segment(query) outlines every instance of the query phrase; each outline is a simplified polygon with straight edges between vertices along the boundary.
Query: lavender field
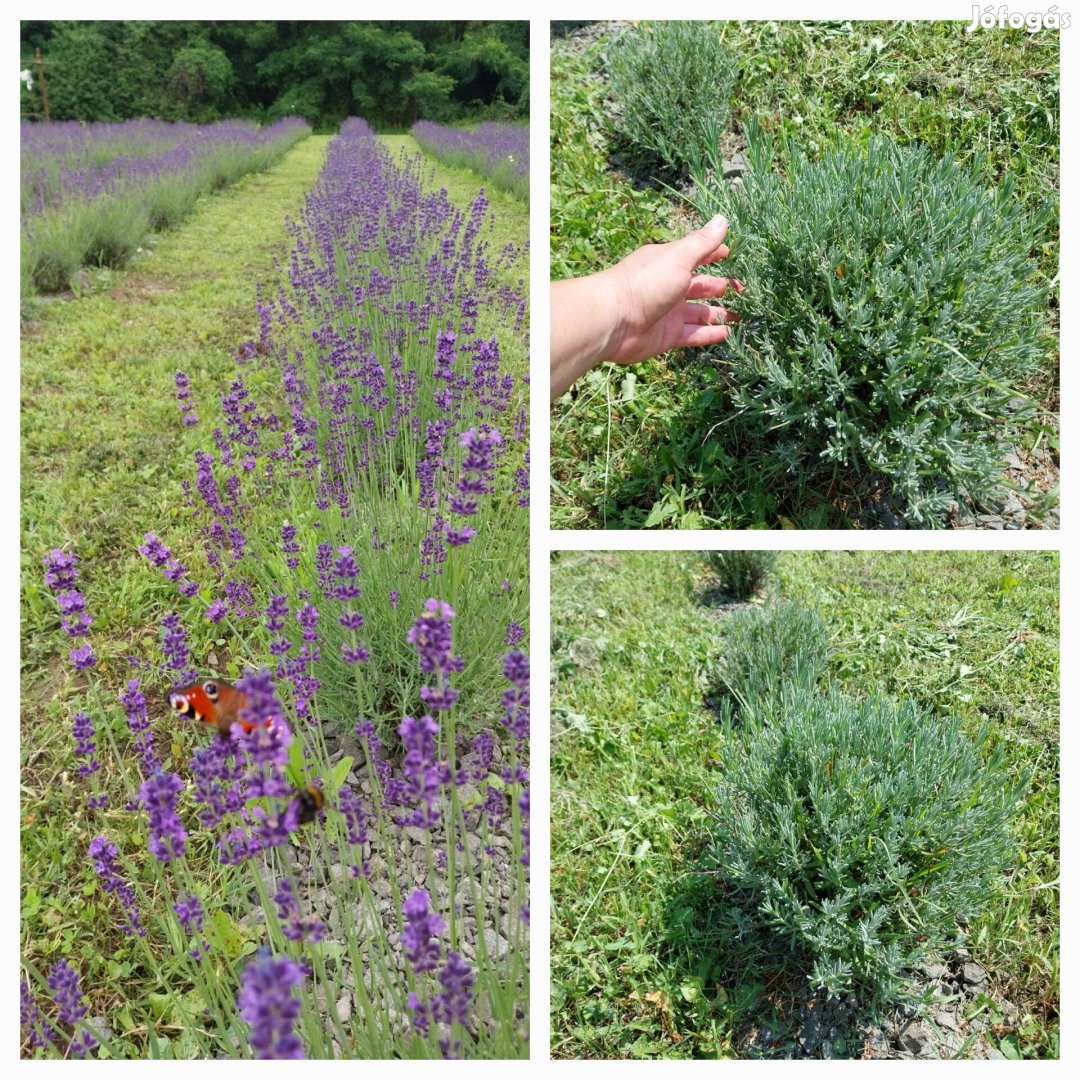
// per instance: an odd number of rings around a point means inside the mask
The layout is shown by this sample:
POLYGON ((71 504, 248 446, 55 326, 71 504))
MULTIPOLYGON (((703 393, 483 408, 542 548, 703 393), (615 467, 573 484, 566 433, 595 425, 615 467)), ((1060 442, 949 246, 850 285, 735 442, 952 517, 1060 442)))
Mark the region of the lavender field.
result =
MULTIPOLYGON (((37 585, 23 587, 29 618, 57 652, 49 682, 67 729, 64 795, 74 801, 64 842, 81 860, 83 903, 67 949, 33 914, 22 944, 21 1017, 24 1056, 139 1058, 519 1058, 529 1051, 529 530, 527 235, 506 241, 478 183, 470 202, 455 201, 423 155, 392 154, 363 120, 349 119, 328 145, 318 178, 286 228, 288 247, 230 345, 232 373, 223 385, 196 362, 173 372, 171 418, 186 461, 180 503, 124 523, 123 540, 141 572, 120 583, 104 575, 101 546, 57 533, 36 561, 37 585)), ((66 164, 33 180, 48 213, 110 195, 108 173, 131 178, 124 199, 154 186, 117 160, 140 161, 118 136, 116 156, 75 144, 51 157, 66 164)), ((176 148, 153 142, 150 124, 141 143, 148 178, 176 148)), ((39 907, 49 903, 50 872, 23 865, 39 907)), ((294 124, 276 138, 298 138, 294 124)))
POLYGON ((455 128, 428 121, 420 121, 411 128, 411 134, 424 149, 448 164, 475 170, 500 188, 527 198, 529 167, 529 127, 525 125, 491 121, 481 123, 472 129, 455 128))
POLYGON ((245 175, 265 169, 300 139, 311 134, 306 122, 293 118, 262 128, 250 121, 232 120, 205 126, 140 119, 118 123, 22 123, 20 201, 22 230, 21 287, 24 296, 34 291, 53 292, 68 288, 81 266, 124 266, 149 233, 175 226, 189 214, 198 197, 226 187, 245 175))

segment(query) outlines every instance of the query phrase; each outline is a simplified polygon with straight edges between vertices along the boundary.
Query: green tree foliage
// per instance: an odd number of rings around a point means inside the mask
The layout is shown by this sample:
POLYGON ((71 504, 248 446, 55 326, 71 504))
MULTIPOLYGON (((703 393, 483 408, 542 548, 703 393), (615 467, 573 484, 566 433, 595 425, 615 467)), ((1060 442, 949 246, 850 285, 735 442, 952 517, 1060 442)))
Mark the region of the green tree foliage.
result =
POLYGON ((167 77, 167 89, 170 96, 194 118, 207 111, 216 113, 218 108, 227 105, 229 92, 234 80, 233 68, 227 56, 220 48, 206 43, 186 47, 175 55, 167 77))
MULTIPOLYGON (((347 115, 362 115, 378 126, 405 128, 421 118, 447 122, 477 116, 524 117, 528 112, 529 39, 527 22, 440 21, 396 22, 261 21, 246 22, 28 21, 21 24, 24 62, 40 47, 45 58, 51 115, 54 119, 115 120, 143 116, 204 122, 227 116, 248 116, 267 121, 298 114, 316 126, 333 129, 347 115)), ((40 115, 39 90, 21 93, 23 116, 30 119, 40 115)))

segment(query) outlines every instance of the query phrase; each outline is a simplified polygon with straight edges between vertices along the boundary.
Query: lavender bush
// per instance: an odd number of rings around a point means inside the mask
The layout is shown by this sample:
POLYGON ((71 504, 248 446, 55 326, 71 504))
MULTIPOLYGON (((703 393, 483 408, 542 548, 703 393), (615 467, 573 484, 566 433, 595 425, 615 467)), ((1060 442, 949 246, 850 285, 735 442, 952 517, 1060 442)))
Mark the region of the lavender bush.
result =
POLYGON ((471 129, 460 129, 427 121, 420 121, 411 128, 411 134, 424 149, 448 164, 473 169, 487 177, 497 186, 524 197, 528 195, 529 143, 529 126, 502 122, 484 122, 471 129))
POLYGON ((37 289, 48 292, 68 287, 75 272, 83 265, 123 265, 150 231, 174 226, 188 214, 199 196, 224 187, 248 173, 264 169, 311 130, 303 121, 291 118, 262 129, 250 121, 232 120, 202 127, 145 120, 98 124, 66 123, 21 125, 22 293, 37 289))
MULTIPOLYGON (((525 370, 524 287, 507 283, 521 252, 489 250, 487 205, 482 195, 464 212, 430 189, 419 159, 391 159, 364 122, 352 119, 330 146, 322 175, 295 225, 285 284, 258 306, 259 333, 237 348, 238 376, 222 399, 224 422, 196 454, 188 511, 202 523, 203 551, 178 557, 160 536, 148 532, 138 550, 161 574, 162 597, 177 608, 162 617, 161 655, 144 658, 120 698, 132 737, 124 744, 92 652, 92 613, 80 591, 75 556, 50 552, 45 574, 87 682, 87 700, 72 728, 79 774, 88 785, 87 847, 111 926, 120 926, 149 971, 165 949, 184 976, 168 981, 166 1016, 185 1033, 168 1051, 186 1057, 519 1057, 528 1052, 529 664, 522 645, 527 627, 528 465, 523 381, 503 366, 525 370), (247 733, 177 732, 173 739, 196 749, 178 756, 155 744, 142 688, 148 663, 162 683, 231 675, 246 698, 247 733), (119 779, 129 803, 104 817, 96 800, 103 774, 119 779), (233 656, 223 670, 210 669, 207 619, 233 656), (312 812, 299 789, 320 787, 326 807, 312 812), (220 864, 210 884, 206 851, 220 864), (137 833, 150 857, 131 848, 137 833)), ((55 1017, 24 1004, 25 1039, 42 1053, 62 1050, 55 1017)), ((200 386, 181 379, 184 405, 198 400, 200 386)), ((164 1046, 148 1014, 151 1055, 164 1046)))

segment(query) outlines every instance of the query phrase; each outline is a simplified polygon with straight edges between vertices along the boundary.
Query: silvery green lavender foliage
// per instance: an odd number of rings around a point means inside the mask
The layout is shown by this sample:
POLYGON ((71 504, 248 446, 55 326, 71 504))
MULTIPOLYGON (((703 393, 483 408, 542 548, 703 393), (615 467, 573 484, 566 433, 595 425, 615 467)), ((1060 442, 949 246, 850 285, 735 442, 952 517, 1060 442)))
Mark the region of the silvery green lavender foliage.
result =
POLYGON ((768 722, 786 688, 792 686, 811 691, 817 686, 831 659, 832 651, 826 626, 816 613, 801 605, 781 600, 764 608, 749 608, 733 613, 724 623, 724 636, 720 661, 720 677, 726 691, 736 703, 740 722, 744 724, 754 721, 768 722))
POLYGON ((711 123, 722 129, 727 122, 738 63, 721 42, 718 24, 704 21, 679 20, 650 22, 625 31, 609 48, 607 65, 612 95, 619 108, 617 126, 628 141, 674 170, 683 171, 692 160, 693 149, 702 144, 711 123))
POLYGON ((753 596, 763 588, 776 563, 777 553, 773 551, 758 550, 754 551, 713 551, 703 552, 710 568, 722 586, 736 599, 745 600, 753 596))
POLYGON ((925 956, 953 947, 1018 853, 1009 825, 1026 781, 1010 776, 1001 746, 991 747, 985 731, 968 738, 957 719, 932 715, 914 704, 874 697, 858 703, 834 690, 826 696, 790 687, 772 723, 746 733, 720 777, 710 857, 744 923, 767 927, 806 967, 811 985, 835 997, 853 989, 879 1005, 903 996, 904 972, 925 956))
POLYGON ((722 211, 729 217, 732 254, 723 271, 744 281, 746 292, 729 304, 744 320, 729 339, 731 412, 729 429, 759 470, 764 489, 781 490, 797 485, 825 490, 875 478, 884 483, 910 526, 939 528, 953 505, 988 500, 1001 489, 1002 459, 1012 446, 1010 440, 1034 410, 1022 389, 1047 352, 1038 327, 1046 295, 1032 255, 1051 217, 1049 205, 1028 213, 1018 204, 1010 176, 993 189, 980 186, 951 155, 937 161, 924 147, 903 148, 885 139, 838 147, 814 162, 789 140, 778 167, 774 145, 750 124, 749 174, 734 192, 722 181, 715 141, 695 167, 696 207, 705 220, 722 211))

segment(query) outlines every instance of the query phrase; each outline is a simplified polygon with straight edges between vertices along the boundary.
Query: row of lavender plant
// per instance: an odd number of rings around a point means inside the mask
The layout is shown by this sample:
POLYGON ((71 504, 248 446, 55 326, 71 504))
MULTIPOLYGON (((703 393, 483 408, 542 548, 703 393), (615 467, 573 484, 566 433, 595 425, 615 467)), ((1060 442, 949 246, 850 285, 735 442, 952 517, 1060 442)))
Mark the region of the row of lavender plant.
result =
POLYGON ((84 265, 121 266, 135 252, 149 232, 178 225, 201 195, 226 187, 244 175, 265 169, 311 130, 301 119, 291 118, 265 128, 239 119, 206 126, 139 120, 115 124, 22 124, 22 293, 36 289, 48 292, 68 287, 74 274, 84 265))
MULTIPOLYGON (((523 387, 502 363, 505 350, 525 369, 524 293, 511 279, 521 250, 489 251, 490 216, 482 195, 464 212, 429 185, 418 160, 392 160, 363 122, 352 120, 330 146, 322 175, 294 229, 286 285, 259 305, 260 333, 238 349, 239 374, 221 400, 226 421, 197 459, 189 510, 203 525, 203 552, 180 559, 153 533, 139 546, 179 605, 163 617, 162 656, 142 659, 121 696, 132 738, 117 740, 92 646, 91 624, 71 553, 50 552, 45 571, 73 645, 70 663, 87 674, 87 702, 72 720, 87 791, 87 850, 116 917, 152 971, 163 948, 183 967, 187 986, 166 985, 168 1023, 185 1033, 168 1051, 181 1056, 332 1057, 520 1056, 528 1052, 528 659, 520 649, 527 619, 528 481, 523 387), (229 666, 250 706, 228 740, 195 732, 190 764, 166 766, 144 702, 145 684, 156 664, 176 685, 209 675, 207 621, 234 652, 229 666), (107 805, 106 771, 121 776, 151 857, 121 847, 130 830, 107 805), (303 826, 298 786, 314 784, 328 797, 324 819, 303 826)), ((108 1034, 88 1013, 73 971, 60 959, 47 974, 28 961, 23 989, 24 1037, 41 1053, 86 1054, 108 1034)), ((197 389, 180 377, 177 392, 185 428, 199 428, 197 389)), ((148 1014, 148 1054, 163 1053, 162 1038, 148 1014)))
POLYGON ((454 128, 429 121, 420 121, 413 126, 411 134, 425 150, 450 165, 472 169, 487 177, 497 186, 523 197, 527 196, 529 188, 529 127, 525 125, 487 121, 469 129, 454 128))

